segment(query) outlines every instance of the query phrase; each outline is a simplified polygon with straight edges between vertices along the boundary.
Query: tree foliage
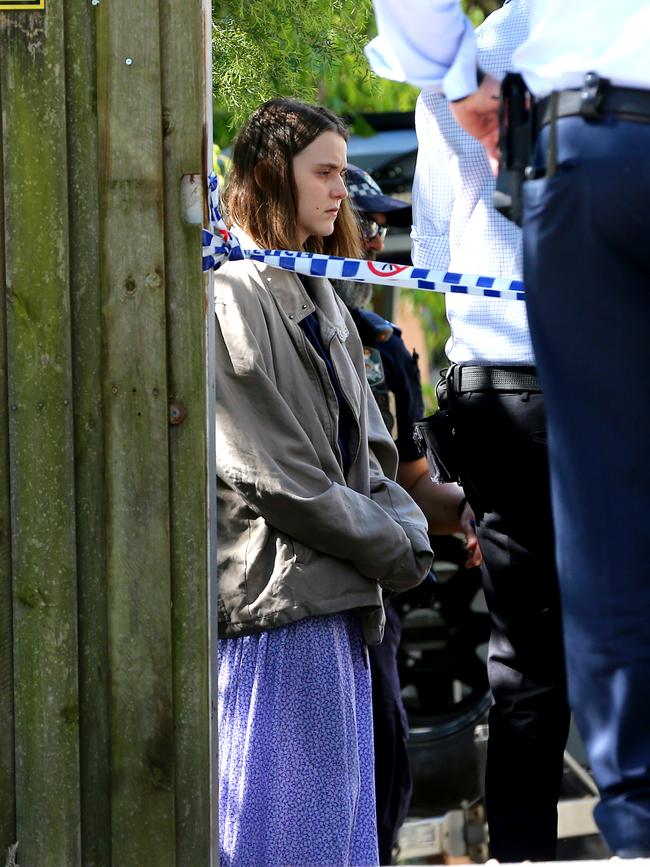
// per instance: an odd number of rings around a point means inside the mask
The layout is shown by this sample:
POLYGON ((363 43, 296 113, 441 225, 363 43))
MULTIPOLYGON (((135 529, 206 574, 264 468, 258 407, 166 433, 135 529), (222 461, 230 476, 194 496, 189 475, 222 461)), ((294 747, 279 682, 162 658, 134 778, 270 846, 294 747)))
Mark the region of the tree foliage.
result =
POLYGON ((315 0, 226 0, 213 6, 213 76, 215 104, 215 129, 217 142, 223 143, 258 104, 275 96, 292 96, 309 100, 317 100, 321 83, 334 71, 346 66, 355 78, 370 78, 363 53, 371 16, 371 3, 354 0, 332 0, 328 3, 315 0))
MULTIPOLYGON (((323 103, 337 112, 353 118, 361 112, 404 111, 414 107, 418 92, 409 86, 379 79, 370 72, 362 48, 376 32, 371 0, 299 0, 224 0, 213 5, 213 72, 215 141, 222 146, 228 143, 236 129, 257 105, 274 96, 290 96, 323 103)), ((464 0, 464 7, 475 25, 500 4, 500 0, 464 0)))

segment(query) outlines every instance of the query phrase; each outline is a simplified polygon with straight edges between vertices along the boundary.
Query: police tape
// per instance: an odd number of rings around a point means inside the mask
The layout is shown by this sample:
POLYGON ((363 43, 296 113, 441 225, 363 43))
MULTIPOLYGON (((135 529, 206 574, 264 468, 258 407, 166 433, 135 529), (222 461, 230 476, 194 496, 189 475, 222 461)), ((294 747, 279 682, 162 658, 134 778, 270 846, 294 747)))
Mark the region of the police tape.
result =
POLYGON ((203 255, 203 271, 217 270, 225 261, 250 259, 279 269, 293 271, 303 275, 347 280, 378 285, 390 285, 395 287, 507 300, 525 300, 525 287, 521 280, 437 271, 423 268, 298 251, 249 249, 243 249, 238 240, 228 229, 220 213, 218 199, 218 179, 212 172, 209 177, 209 202, 210 230, 202 229, 203 255))

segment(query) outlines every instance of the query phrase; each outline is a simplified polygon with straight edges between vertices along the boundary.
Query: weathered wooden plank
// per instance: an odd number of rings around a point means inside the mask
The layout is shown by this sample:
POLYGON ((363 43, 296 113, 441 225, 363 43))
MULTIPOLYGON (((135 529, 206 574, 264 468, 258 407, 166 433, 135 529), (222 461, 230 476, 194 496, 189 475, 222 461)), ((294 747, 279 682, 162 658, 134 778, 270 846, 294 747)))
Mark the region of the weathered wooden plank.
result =
POLYGON ((96 85, 95 6, 75 0, 64 0, 66 39, 65 62, 66 72, 70 259, 70 286, 72 313, 72 345, 73 367, 79 630, 79 656, 82 856, 85 867, 104 867, 110 863, 110 756, 108 690, 108 631, 106 613, 104 438, 101 398, 102 388, 99 210, 96 85))
POLYGON ((21 863, 55 867, 80 863, 75 531, 72 398, 68 277, 68 209, 65 113, 64 26, 61 5, 52 2, 45 12, 12 12, 0 16, 1 80, 3 119, 7 297, 7 329, 12 533, 15 720, 16 816, 21 863))
POLYGON ((162 78, 165 173, 165 231, 170 401, 183 405, 186 414, 181 424, 170 427, 171 527, 174 629, 174 699, 176 746, 176 864, 180 867, 210 864, 210 767, 208 617, 207 501, 206 405, 206 319, 208 308, 206 289, 199 264, 201 226, 185 223, 180 197, 181 177, 193 173, 202 191, 202 155, 205 150, 206 86, 203 58, 206 41, 202 29, 202 0, 187 0, 182 6, 172 0, 161 2, 162 78))
POLYGON ((124 867, 173 865, 175 860, 174 781, 174 729, 172 678, 168 443, 162 146, 159 15, 158 0, 114 0, 97 6, 97 46, 104 351, 109 657, 111 674, 112 824, 112 863, 124 867))
POLYGON ((13 684, 13 613, 11 559, 11 532, 7 386, 6 341, 6 297, 4 239, 4 206, 2 144, 1 96, 0 92, 0 859, 9 846, 15 842, 14 707, 13 684))
MULTIPOLYGON (((219 843, 219 792, 218 673, 217 661, 218 645, 218 587, 216 563, 217 548, 216 475, 216 322, 213 303, 213 275, 210 271, 207 276, 209 312, 207 319, 207 407, 208 489, 209 626, 208 632, 210 704, 211 708, 210 727, 211 756, 210 779, 212 799, 212 834, 211 867, 219 867, 220 856, 219 843)), ((206 51, 204 61, 206 81, 213 82, 212 61, 212 0, 203 0, 204 37, 210 48, 206 51)), ((213 169, 212 90, 210 86, 208 93, 206 151, 206 163, 209 170, 213 169)))

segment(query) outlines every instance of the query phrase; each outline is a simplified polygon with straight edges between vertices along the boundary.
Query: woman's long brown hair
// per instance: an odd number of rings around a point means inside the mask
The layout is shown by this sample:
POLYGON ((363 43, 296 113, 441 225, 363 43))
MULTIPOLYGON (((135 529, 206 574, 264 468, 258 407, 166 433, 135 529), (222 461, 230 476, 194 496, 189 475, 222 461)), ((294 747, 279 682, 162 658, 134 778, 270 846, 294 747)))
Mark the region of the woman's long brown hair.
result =
MULTIPOLYGON (((293 170, 293 158, 325 131, 334 131, 347 141, 349 133, 342 120, 326 108, 309 105, 293 99, 278 98, 266 102, 255 111, 241 129, 234 144, 231 170, 223 201, 228 221, 241 226, 260 247, 268 249, 300 249, 297 238, 297 193, 293 170)), ((332 235, 322 237, 310 236, 301 248, 307 251, 354 258, 361 254, 361 238, 358 224, 347 199, 342 201, 332 235)))

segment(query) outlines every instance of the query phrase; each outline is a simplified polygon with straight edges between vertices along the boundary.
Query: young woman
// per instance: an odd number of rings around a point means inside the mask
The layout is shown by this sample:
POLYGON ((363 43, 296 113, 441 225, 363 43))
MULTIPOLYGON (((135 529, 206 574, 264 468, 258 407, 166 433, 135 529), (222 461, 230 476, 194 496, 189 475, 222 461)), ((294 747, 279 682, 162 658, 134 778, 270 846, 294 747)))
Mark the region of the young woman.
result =
MULTIPOLYGON (((325 278, 303 278, 247 260, 226 263, 216 274, 219 629, 219 697, 221 865, 377 865, 370 679, 366 644, 380 641, 383 627, 382 589, 403 590, 418 584, 432 562, 425 517, 395 480, 397 453, 366 383, 363 349, 349 314, 325 278)), ((243 246, 323 252, 339 256, 357 256, 358 229, 345 198, 346 131, 341 121, 328 110, 278 98, 261 106, 242 128, 234 147, 231 175, 224 199, 226 214, 243 246)))

